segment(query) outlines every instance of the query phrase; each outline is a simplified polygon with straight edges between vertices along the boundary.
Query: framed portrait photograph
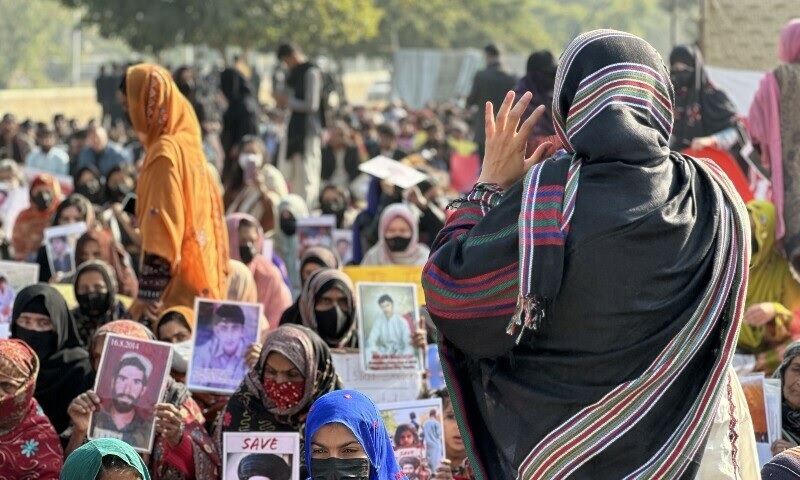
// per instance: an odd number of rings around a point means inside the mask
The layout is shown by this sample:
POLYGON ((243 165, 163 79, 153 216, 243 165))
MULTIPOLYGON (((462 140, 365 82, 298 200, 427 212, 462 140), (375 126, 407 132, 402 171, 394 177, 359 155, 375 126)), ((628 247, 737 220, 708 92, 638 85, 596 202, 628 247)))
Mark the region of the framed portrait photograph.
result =
POLYGON ((300 450, 299 446, 300 438, 299 433, 295 432, 223 432, 223 450, 222 454, 223 466, 222 480, 260 479, 279 480, 291 480, 300 479, 300 450))
POLYGON ((388 430, 398 464, 409 480, 429 479, 433 477, 445 456, 445 448, 443 424, 443 411, 441 398, 377 405, 388 430))
POLYGON ((45 244, 49 265, 52 275, 60 273, 65 277, 72 275, 77 269, 75 262, 75 250, 78 239, 87 231, 87 227, 85 223, 81 222, 76 224, 70 225, 51 227, 44 230, 45 244))
POLYGON ((321 246, 331 248, 333 244, 333 234, 336 224, 336 217, 332 215, 319 215, 321 216, 297 219, 297 237, 299 242, 298 255, 298 261, 308 247, 321 246))
POLYGON ((263 313, 263 304, 253 304, 237 302, 202 299, 198 298, 195 303, 196 327, 192 333, 193 351, 186 378, 186 386, 192 391, 229 394, 234 392, 249 371, 245 361, 245 354, 250 345, 259 341, 259 321, 263 313))
POLYGON ((358 330, 364 371, 371 373, 394 372, 424 372, 424 351, 414 346, 413 337, 420 324, 416 285, 399 283, 357 283, 359 303, 358 322, 358 330))
POLYGON ((143 453, 151 453, 155 435, 155 407, 163 397, 172 357, 172 346, 166 343, 136 339, 108 334, 105 341, 101 363, 98 370, 94 389, 102 403, 100 409, 92 414, 88 435, 88 439, 105 438, 116 438, 129 444, 136 450, 143 453))
POLYGON ((353 231, 349 230, 335 229, 333 232, 333 248, 338 254, 342 262, 342 265, 347 265, 353 262, 353 231))
POLYGON ((11 261, 0 261, 0 339, 8 338, 10 334, 10 324, 12 320, 13 306, 18 292, 22 289, 38 282, 39 272, 39 265, 35 263, 27 263, 11 261))

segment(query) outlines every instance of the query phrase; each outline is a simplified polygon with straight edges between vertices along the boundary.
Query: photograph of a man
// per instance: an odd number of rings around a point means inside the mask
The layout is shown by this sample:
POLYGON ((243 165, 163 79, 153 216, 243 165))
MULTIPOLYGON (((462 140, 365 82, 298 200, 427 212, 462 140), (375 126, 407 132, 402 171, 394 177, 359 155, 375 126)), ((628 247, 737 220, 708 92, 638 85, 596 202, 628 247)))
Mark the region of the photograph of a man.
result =
POLYGON ((58 272, 65 273, 69 273, 73 271, 72 249, 67 240, 67 236, 57 236, 50 239, 51 265, 53 274, 58 272))
POLYGON ((135 447, 144 448, 149 447, 153 424, 153 418, 145 418, 139 406, 139 402, 147 390, 148 384, 153 368, 152 363, 142 355, 132 352, 128 352, 123 355, 113 371, 110 407, 102 409, 93 416, 92 425, 94 438, 101 438, 106 437, 117 438, 135 447))
POLYGON ((194 353, 190 368, 188 383, 190 387, 205 389, 210 391, 233 392, 249 370, 244 359, 249 346, 257 340, 257 320, 260 316, 260 305, 221 303, 209 304, 199 304, 196 310, 199 314, 198 323, 199 327, 194 339, 195 343, 194 353))
POLYGON ((414 351, 412 335, 407 321, 396 313, 393 298, 387 294, 382 294, 377 301, 382 313, 374 322, 366 343, 366 348, 368 352, 368 358, 374 356, 413 355, 414 351))

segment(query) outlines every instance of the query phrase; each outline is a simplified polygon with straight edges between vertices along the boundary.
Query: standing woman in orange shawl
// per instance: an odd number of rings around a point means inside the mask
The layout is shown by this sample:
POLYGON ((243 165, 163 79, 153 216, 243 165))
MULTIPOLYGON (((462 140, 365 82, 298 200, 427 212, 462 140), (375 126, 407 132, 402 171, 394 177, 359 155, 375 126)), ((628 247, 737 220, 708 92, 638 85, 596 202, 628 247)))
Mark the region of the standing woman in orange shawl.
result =
POLYGON ((129 68, 120 89, 123 94, 122 102, 130 117, 132 125, 147 151, 138 179, 136 214, 142 236, 142 255, 138 298, 131 310, 136 317, 143 315, 155 323, 161 309, 179 305, 193 307, 195 297, 222 299, 226 297, 228 269, 228 242, 220 192, 209 173, 202 147, 200 127, 192 106, 180 92, 167 71, 152 64, 140 64, 129 68))
POLYGON ((49 227, 52 216, 60 204, 61 196, 60 184, 50 174, 40 174, 31 182, 30 197, 31 206, 19 213, 14 226, 12 236, 12 243, 15 253, 16 259, 22 261, 36 253, 42 243, 45 228, 49 227))

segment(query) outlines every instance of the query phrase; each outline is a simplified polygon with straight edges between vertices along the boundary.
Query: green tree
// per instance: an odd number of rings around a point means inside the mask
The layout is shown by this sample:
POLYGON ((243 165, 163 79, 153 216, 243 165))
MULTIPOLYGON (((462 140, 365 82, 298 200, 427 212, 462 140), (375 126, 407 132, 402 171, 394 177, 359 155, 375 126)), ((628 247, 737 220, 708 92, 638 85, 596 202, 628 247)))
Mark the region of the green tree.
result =
POLYGON ((253 48, 272 48, 282 39, 293 39, 310 51, 325 48, 335 49, 376 35, 381 12, 370 0, 228 0, 224 1, 192 0, 59 0, 69 7, 82 7, 86 13, 83 18, 84 25, 97 25, 102 36, 123 39, 131 48, 156 55, 165 49, 180 44, 206 44, 222 52, 229 46, 239 46, 246 50, 253 48))
MULTIPOLYGON (((0 43, 0 89, 9 87, 11 81, 16 79, 16 83, 35 86, 47 85, 50 81, 46 74, 50 58, 69 59, 70 51, 69 35, 72 22, 71 12, 47 0, 29 0, 24 2, 16 0, 0 0, 0 43)), ((63 75, 67 72, 56 72, 63 75)))
POLYGON ((195 0, 138 0, 134 1, 122 0, 60 0, 65 6, 81 8, 83 14, 81 23, 85 26, 96 26, 102 37, 122 39, 134 50, 149 53, 157 56, 161 51, 179 44, 193 31, 193 25, 185 20, 189 17, 186 11, 191 12, 195 0))

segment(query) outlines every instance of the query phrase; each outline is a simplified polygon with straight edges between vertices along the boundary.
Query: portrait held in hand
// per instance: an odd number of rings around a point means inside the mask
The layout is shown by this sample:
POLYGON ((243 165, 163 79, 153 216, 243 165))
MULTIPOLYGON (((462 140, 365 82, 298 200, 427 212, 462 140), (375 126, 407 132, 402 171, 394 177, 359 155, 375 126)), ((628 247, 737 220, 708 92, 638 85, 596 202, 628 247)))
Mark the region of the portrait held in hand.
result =
POLYGON ((358 283, 357 288, 361 300, 359 316, 360 326, 359 332, 362 337, 364 370, 369 371, 418 371, 424 368, 423 358, 424 352, 420 349, 415 347, 414 336, 419 327, 419 316, 416 297, 416 286, 412 284, 358 283))
POLYGON ((263 304, 253 304, 202 300, 197 299, 195 310, 197 315, 196 328, 193 333, 194 350, 187 377, 187 384, 191 390, 225 393, 232 393, 239 385, 249 369, 245 360, 248 347, 259 340, 259 322, 263 309, 263 304))
POLYGON ((95 390, 101 402, 99 410, 92 415, 88 438, 115 438, 123 441, 139 451, 149 453, 152 449, 155 426, 155 406, 163 395, 167 373, 171 364, 172 349, 170 345, 156 342, 122 337, 110 333, 106 338, 102 359, 97 375, 95 390))

